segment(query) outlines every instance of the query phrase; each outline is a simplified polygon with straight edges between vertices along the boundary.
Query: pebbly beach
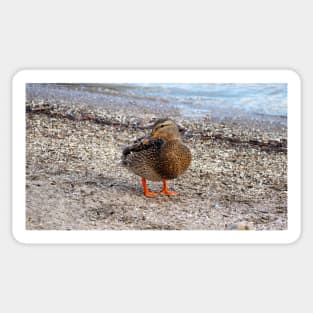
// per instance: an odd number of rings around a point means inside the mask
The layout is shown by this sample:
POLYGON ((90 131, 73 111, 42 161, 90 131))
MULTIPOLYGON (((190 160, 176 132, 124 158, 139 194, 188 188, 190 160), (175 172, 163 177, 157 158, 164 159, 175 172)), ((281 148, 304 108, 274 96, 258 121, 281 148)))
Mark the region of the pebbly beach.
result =
MULTIPOLYGON (((164 103, 157 106, 145 106, 139 101, 133 100, 124 102, 113 96, 99 107, 78 98, 76 102, 65 100, 61 101, 49 95, 45 96, 30 94, 26 100, 26 229, 32 230, 216 230, 237 229, 237 224, 244 229, 267 230, 284 230, 288 228, 287 213, 287 129, 285 121, 263 117, 252 119, 244 116, 237 119, 216 119, 208 115, 189 118, 182 114, 178 108, 168 106, 164 103), (168 182, 171 189, 177 192, 176 196, 161 196, 154 198, 144 197, 139 177, 129 172, 121 166, 120 161, 122 150, 136 139, 147 134, 146 126, 161 117, 172 117, 182 128, 182 141, 191 149, 192 159, 190 168, 180 177, 168 182)), ((161 190, 161 183, 148 182, 150 190, 157 192, 161 190)))

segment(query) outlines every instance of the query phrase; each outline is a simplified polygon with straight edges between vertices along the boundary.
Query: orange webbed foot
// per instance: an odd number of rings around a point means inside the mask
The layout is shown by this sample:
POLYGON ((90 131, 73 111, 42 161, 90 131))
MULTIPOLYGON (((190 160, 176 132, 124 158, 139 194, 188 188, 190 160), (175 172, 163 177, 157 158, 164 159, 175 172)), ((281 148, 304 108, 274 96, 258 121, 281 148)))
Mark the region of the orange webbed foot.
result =
POLYGON ((160 194, 165 195, 171 196, 173 195, 177 195, 177 193, 175 192, 169 191, 167 185, 167 181, 165 180, 163 180, 163 189, 160 193, 160 194))
POLYGON ((166 190, 162 190, 160 193, 160 194, 165 195, 169 195, 170 196, 179 194, 177 192, 173 192, 166 190))
POLYGON ((146 195, 144 196, 149 197, 155 197, 159 196, 159 194, 154 192, 147 191, 143 193, 146 195))

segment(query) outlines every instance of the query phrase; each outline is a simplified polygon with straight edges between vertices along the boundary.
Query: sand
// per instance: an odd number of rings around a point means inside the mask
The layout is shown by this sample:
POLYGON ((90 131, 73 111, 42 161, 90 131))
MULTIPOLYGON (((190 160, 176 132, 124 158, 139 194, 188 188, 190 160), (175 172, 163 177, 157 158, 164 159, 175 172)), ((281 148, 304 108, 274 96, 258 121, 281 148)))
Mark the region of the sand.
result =
MULTIPOLYGON (((183 118, 177 111, 169 111, 150 108, 105 106, 99 111, 85 107, 56 106, 52 103, 27 103, 26 117, 26 229, 31 230, 218 230, 232 229, 283 230, 287 228, 287 128, 278 123, 245 120, 227 121, 213 121, 208 118, 195 120, 183 118), (140 178, 129 172, 119 162, 122 149, 147 133, 145 127, 155 119, 164 116, 170 116, 186 129, 182 137, 184 142, 191 150, 193 159, 190 167, 186 173, 177 179, 169 181, 169 189, 179 194, 175 196, 160 196, 156 198, 148 198, 144 196, 140 178)), ((161 183, 147 182, 151 191, 160 191, 162 187, 161 183)))

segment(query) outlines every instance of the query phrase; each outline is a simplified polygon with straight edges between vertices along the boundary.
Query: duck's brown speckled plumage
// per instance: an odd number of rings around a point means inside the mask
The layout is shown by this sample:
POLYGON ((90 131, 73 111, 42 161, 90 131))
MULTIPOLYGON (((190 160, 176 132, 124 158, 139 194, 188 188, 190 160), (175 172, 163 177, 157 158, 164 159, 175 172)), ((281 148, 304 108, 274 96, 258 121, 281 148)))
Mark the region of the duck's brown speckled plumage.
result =
POLYGON ((191 159, 191 154, 188 148, 178 140, 168 142, 161 138, 156 139, 152 138, 146 143, 141 142, 130 147, 125 148, 123 152, 122 162, 126 167, 137 175, 145 178, 151 181, 159 181, 172 179, 176 178, 186 171, 189 166, 191 159))
POLYGON ((145 178, 152 181, 158 181, 162 180, 162 179, 158 170, 159 156, 161 152, 161 148, 164 144, 164 140, 160 138, 156 139, 152 138, 146 143, 143 142, 137 143, 132 146, 128 147, 123 150, 122 162, 128 169, 137 175, 145 178))
POLYGON ((135 174, 145 179, 152 181, 163 181, 176 178, 185 172, 189 166, 191 161, 191 154, 189 148, 182 143, 177 125, 171 119, 160 119, 153 125, 153 129, 150 136, 142 138, 139 142, 137 141, 133 145, 128 147, 123 150, 122 160, 122 164, 135 174))

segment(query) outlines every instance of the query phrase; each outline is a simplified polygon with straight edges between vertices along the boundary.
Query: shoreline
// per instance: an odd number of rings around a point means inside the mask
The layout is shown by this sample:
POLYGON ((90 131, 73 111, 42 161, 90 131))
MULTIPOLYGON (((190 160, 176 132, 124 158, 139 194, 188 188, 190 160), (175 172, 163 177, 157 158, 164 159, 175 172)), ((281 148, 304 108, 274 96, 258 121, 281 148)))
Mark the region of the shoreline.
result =
MULTIPOLYGON (((232 225, 247 223, 252 229, 263 230, 287 229, 287 129, 278 125, 262 123, 230 121, 213 122, 208 118, 197 120, 186 120, 175 110, 138 107, 135 111, 134 106, 119 108, 118 104, 110 105, 97 111, 83 105, 78 108, 68 105, 58 106, 48 103, 34 103, 26 105, 26 151, 27 155, 26 170, 26 229, 62 229, 66 230, 83 229, 185 229, 199 229, 215 230, 233 229, 232 225), (128 172, 118 164, 122 149, 135 139, 144 135, 146 126, 157 117, 171 116, 186 130, 183 134, 183 141, 192 150, 193 160, 190 168, 182 177, 169 182, 170 188, 180 193, 175 197, 160 196, 154 199, 144 197, 140 183, 140 178, 128 172)), ((161 184, 148 182, 150 190, 159 191, 161 184)))
POLYGON ((275 121, 270 117, 257 119, 246 116, 239 119, 213 119, 208 116, 197 118, 188 119, 184 117, 174 108, 169 108, 161 111, 148 107, 137 106, 121 110, 102 108, 97 110, 87 105, 82 104, 78 107, 74 105, 65 104, 61 105, 56 105, 45 102, 40 102, 37 104, 31 103, 26 104, 26 113, 35 114, 44 114, 52 118, 62 118, 77 121, 89 121, 100 124, 116 127, 120 129, 127 128, 131 128, 134 130, 144 130, 148 124, 160 117, 176 116, 174 118, 179 124, 187 129, 185 136, 189 137, 196 134, 200 134, 202 138, 208 137, 214 139, 219 139, 237 143, 245 143, 259 146, 266 150, 287 151, 287 127, 280 122, 281 117, 275 117, 275 121), (202 126, 207 124, 206 130, 202 126), (198 124, 201 127, 193 127, 198 124), (191 129, 188 133, 188 128, 191 129), (243 141, 242 137, 246 138, 243 141))

